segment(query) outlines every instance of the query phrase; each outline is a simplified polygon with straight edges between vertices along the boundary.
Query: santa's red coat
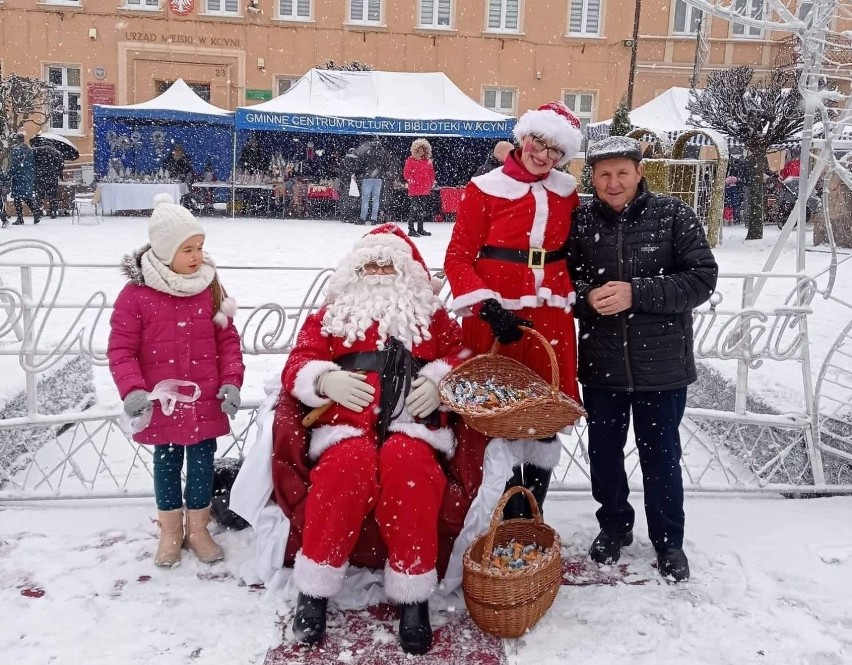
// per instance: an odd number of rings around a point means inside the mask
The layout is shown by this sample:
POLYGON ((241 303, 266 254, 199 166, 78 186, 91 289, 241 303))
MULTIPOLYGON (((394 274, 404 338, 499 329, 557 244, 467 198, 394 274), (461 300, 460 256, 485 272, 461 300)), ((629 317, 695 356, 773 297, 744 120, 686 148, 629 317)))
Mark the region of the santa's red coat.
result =
MULTIPOLYGON (((484 300, 495 299, 505 308, 532 322, 551 344, 556 352, 560 375, 560 387, 563 392, 579 401, 576 373, 576 334, 571 307, 575 298, 566 260, 547 263, 541 268, 532 268, 525 263, 478 257, 480 250, 485 246, 527 251, 532 247, 552 251, 560 250, 568 239, 572 212, 579 203, 575 177, 553 169, 545 180, 528 183, 513 179, 500 168, 473 179, 466 187, 446 256, 444 268, 453 293, 452 309, 463 317, 462 323, 464 344, 476 354, 487 352, 494 343, 491 327, 474 314, 484 300)), ((524 363, 549 382, 551 378, 551 365, 546 353, 532 336, 526 336, 520 342, 502 347, 500 353, 524 363)))

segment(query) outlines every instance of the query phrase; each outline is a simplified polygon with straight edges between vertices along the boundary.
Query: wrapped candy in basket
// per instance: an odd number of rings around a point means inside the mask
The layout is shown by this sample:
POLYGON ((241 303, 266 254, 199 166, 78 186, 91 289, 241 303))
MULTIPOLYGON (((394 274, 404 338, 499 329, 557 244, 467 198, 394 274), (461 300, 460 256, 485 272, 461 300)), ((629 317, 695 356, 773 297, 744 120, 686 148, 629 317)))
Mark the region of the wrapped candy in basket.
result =
POLYGON ((555 353, 545 338, 532 328, 523 328, 525 334, 533 335, 547 351, 551 366, 551 381, 549 385, 537 373, 515 360, 499 355, 499 342, 495 342, 490 351, 463 362, 445 376, 438 385, 442 403, 451 410, 461 415, 470 427, 492 437, 539 439, 550 438, 586 414, 579 404, 559 390, 560 376, 555 353))

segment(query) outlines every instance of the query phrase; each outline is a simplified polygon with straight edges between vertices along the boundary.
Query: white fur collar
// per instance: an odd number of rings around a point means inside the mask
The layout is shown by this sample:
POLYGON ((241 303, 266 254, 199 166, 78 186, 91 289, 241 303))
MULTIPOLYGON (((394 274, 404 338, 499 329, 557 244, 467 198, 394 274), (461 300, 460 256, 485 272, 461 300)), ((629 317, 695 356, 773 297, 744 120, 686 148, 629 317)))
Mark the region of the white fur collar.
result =
MULTIPOLYGON (((505 174, 502 167, 471 179, 473 183, 483 192, 488 195, 511 200, 516 200, 521 198, 529 192, 533 183, 526 183, 516 180, 505 174)), ((546 179, 540 181, 544 188, 557 195, 565 197, 569 196, 576 190, 577 184, 576 177, 553 168, 546 179)))

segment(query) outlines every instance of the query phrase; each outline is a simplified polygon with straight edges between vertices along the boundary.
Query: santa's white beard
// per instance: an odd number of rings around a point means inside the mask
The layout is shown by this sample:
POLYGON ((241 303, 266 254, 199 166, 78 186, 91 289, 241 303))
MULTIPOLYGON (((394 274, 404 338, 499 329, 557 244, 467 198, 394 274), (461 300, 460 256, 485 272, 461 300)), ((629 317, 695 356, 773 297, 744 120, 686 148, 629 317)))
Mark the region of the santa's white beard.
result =
POLYGON ((367 275, 350 282, 327 307, 322 324, 322 334, 345 338, 344 345, 351 346, 357 340, 364 340, 367 332, 374 324, 378 324, 378 349, 383 349, 388 338, 395 337, 409 350, 415 345, 432 338, 428 330, 432 315, 439 307, 440 303, 428 283, 411 285, 400 275, 392 275, 367 275))

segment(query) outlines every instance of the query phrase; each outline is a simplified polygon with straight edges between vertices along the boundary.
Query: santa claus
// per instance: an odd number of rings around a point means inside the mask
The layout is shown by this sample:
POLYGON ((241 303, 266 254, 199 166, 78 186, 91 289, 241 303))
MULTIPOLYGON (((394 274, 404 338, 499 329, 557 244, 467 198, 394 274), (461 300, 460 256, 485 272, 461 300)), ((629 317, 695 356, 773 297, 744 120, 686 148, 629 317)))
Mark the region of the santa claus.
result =
POLYGON ((460 331, 435 294, 425 263, 414 245, 395 224, 379 226, 356 243, 353 251, 345 257, 328 283, 326 305, 306 319, 282 374, 283 389, 304 405, 314 409, 307 453, 312 466, 304 509, 300 551, 296 554, 292 580, 300 591, 292 630, 298 640, 316 645, 325 634, 327 603, 342 588, 347 566, 368 515, 373 516, 388 554, 383 577, 386 597, 400 606, 400 644, 407 653, 424 654, 432 644, 428 601, 437 584, 438 520, 447 482, 443 462, 454 454, 455 438, 441 411, 437 382, 465 356, 460 331))
MULTIPOLYGON (((550 342, 557 357, 562 391, 579 402, 579 393, 576 378, 576 335, 571 308, 575 298, 563 248, 570 230, 572 212, 579 204, 575 177, 560 170, 579 150, 582 138, 578 119, 562 102, 552 102, 523 114, 513 130, 520 147, 509 154, 502 167, 475 178, 466 187, 443 265, 454 296, 452 307, 462 318, 464 344, 477 354, 487 352, 497 338, 504 345, 499 352, 524 364, 550 382, 551 372, 549 356, 533 337, 523 335, 521 325, 532 326, 550 342)), ((531 490, 540 505, 544 502, 553 467, 558 463, 562 447, 556 437, 545 441, 529 439, 501 441, 514 454, 515 464, 506 488, 522 484, 531 490)), ((527 502, 517 495, 506 509, 506 518, 529 516, 527 502)))

